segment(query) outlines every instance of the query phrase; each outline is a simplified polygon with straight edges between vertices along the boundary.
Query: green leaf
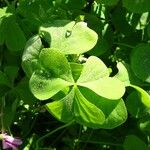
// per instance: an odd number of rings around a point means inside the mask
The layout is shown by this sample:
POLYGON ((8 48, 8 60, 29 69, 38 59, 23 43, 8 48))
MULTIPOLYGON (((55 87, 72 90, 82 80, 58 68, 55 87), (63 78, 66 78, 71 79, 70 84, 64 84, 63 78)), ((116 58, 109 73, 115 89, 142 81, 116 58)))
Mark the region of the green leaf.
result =
POLYGON ((129 85, 138 91, 140 95, 141 102, 147 107, 150 108, 150 96, 146 91, 139 87, 134 85, 129 85))
POLYGON ((31 91, 34 95, 37 98, 41 100, 44 100, 50 98, 60 91, 61 90, 68 86, 72 85, 72 83, 66 81, 60 78, 56 78, 51 75, 51 73, 44 70, 40 70, 38 71, 39 70, 35 71, 32 75, 30 79, 30 83, 29 81, 31 91))
POLYGON ((90 56, 92 57, 89 57, 86 63, 85 63, 80 76, 77 82, 80 83, 82 83, 92 81, 97 80, 104 77, 108 77, 109 76, 109 72, 108 69, 104 63, 98 58, 94 56, 90 56))
POLYGON ((100 96, 101 96, 108 99, 113 100, 117 100, 121 98, 125 92, 125 87, 123 83, 119 80, 115 78, 107 77, 93 81, 84 83, 78 83, 79 86, 82 86, 88 88, 100 96))
POLYGON ((72 73, 72 75, 75 81, 77 81, 80 75, 83 68, 83 64, 80 64, 71 62, 70 65, 72 73))
POLYGON ((138 46, 133 49, 133 52, 131 56, 132 56, 131 59, 131 66, 133 70, 133 71, 138 78, 149 83, 150 83, 150 45, 146 44, 139 44, 138 46))
POLYGON ((55 20, 54 22, 47 24, 43 25, 39 30, 40 34, 44 36, 42 37, 49 43, 50 47, 58 49, 62 51, 63 53, 68 54, 81 54, 88 51, 94 47, 97 41, 98 37, 96 33, 94 31, 87 27, 87 25, 85 22, 81 22, 75 23, 73 20, 72 22, 68 20, 55 20))
POLYGON ((19 26, 16 22, 16 21, 13 15, 7 18, 7 27, 5 33, 6 34, 5 37, 6 39, 5 40, 7 48, 11 51, 19 51, 23 50, 24 46, 25 46, 26 40, 25 36, 23 32, 19 26))
POLYGON ((147 33, 150 39, 150 24, 148 24, 147 29, 147 33))
POLYGON ((134 135, 128 135, 125 140, 123 144, 124 149, 127 150, 148 150, 148 146, 140 139, 136 136, 134 135))
POLYGON ((119 7, 115 7, 115 8, 111 15, 111 19, 114 26, 116 30, 122 33, 127 36, 128 36, 134 33, 134 29, 129 23, 126 18, 126 9, 125 9, 120 6, 119 7))
POLYGON ((138 125, 138 126, 143 133, 144 131, 144 134, 149 135, 150 133, 150 116, 145 116, 139 120, 138 125))
POLYGON ((50 48, 45 48, 43 49, 42 50, 40 54, 39 59, 39 60, 43 67, 47 70, 49 70, 50 73, 51 71, 51 74, 54 74, 52 75, 63 79, 70 82, 74 82, 71 71, 71 68, 64 54, 62 53, 58 50, 50 48))
POLYGON ((0 8, 0 18, 4 17, 6 15, 6 11, 7 7, 3 7, 5 8, 0 8))
POLYGON ((139 92, 137 91, 133 91, 135 92, 130 93, 126 100, 126 105, 129 112, 132 116, 136 118, 140 118, 146 115, 146 114, 148 110, 147 111, 147 107, 144 106, 141 101, 141 97, 139 92))
POLYGON ((121 81, 127 86, 131 83, 130 82, 128 71, 126 67, 122 62, 118 62, 117 64, 118 72, 114 77, 120 80, 121 81))
POLYGON ((0 45, 3 45, 5 41, 5 38, 6 34, 5 36, 6 24, 6 18, 4 17, 2 18, 0 18, 0 45))
POLYGON ((148 0, 137 0, 139 1, 135 0, 130 1, 132 0, 123 0, 123 6, 127 8, 125 9, 127 9, 132 12, 136 13, 140 13, 149 12, 150 10, 150 6, 149 8, 150 4, 150 1, 148 0))
POLYGON ((64 97, 63 99, 59 100, 46 104, 46 109, 55 117, 59 120, 63 122, 68 122, 72 120, 74 118, 72 109, 73 105, 74 95, 74 90, 72 90, 69 94, 64 97))
POLYGON ((13 14, 9 13, 6 13, 7 9, 7 7, 3 7, 5 8, 0 8, 0 45, 3 45, 5 41, 6 37, 5 39, 6 33, 5 32, 7 29, 7 17, 8 17, 13 14))
MULTIPOLYGON (((5 103, 7 107, 4 107, 3 109, 3 113, 6 115, 3 115, 2 119, 3 123, 3 127, 5 128, 9 128, 13 122, 14 119, 16 114, 16 110, 18 105, 18 100, 14 92, 12 91, 7 91, 7 95, 5 92, 5 98, 4 100, 3 97, 4 98, 3 96, 0 100, 2 103, 5 101, 5 103)), ((1 105, 1 103, 0 106, 2 106, 5 104, 1 105)))
POLYGON ((42 43, 40 37, 37 35, 36 35, 32 37, 27 41, 22 57, 22 66, 27 75, 30 77, 34 71, 35 70, 38 68, 38 60, 40 52, 42 48, 42 43))
POLYGON ((123 100, 121 99, 113 110, 108 116, 105 121, 100 127, 101 128, 107 129, 111 129, 115 128, 120 125, 124 123, 127 119, 127 112, 126 107, 123 100))
POLYGON ((5 86, 11 87, 11 84, 8 77, 4 72, 0 71, 0 85, 7 85, 5 86))
POLYGON ((26 78, 24 78, 17 84, 18 85, 14 87, 15 94, 16 92, 19 97, 19 99, 20 99, 25 103, 23 104, 27 104, 31 106, 32 107, 35 103, 36 101, 37 103, 37 100, 31 92, 31 90, 29 88, 29 80, 26 76, 26 78))
POLYGON ((109 101, 111 100, 102 97, 96 94, 92 91, 86 88, 80 87, 80 90, 83 95, 88 101, 96 106, 104 113, 105 117, 105 121, 101 126, 100 124, 98 128, 111 129, 116 127, 122 124, 126 121, 127 117, 127 111, 123 100, 121 99, 116 101, 116 100, 109 101))
POLYGON ((78 122, 89 127, 96 128, 100 127, 98 126, 104 123, 103 122, 105 121, 105 116, 101 110, 93 104, 88 101, 82 94, 77 87, 76 89, 75 87, 75 95, 74 110, 74 114, 77 122, 78 122))
POLYGON ((13 84, 16 77, 17 77, 19 69, 17 66, 6 66, 4 69, 4 71, 8 77, 10 82, 13 84))

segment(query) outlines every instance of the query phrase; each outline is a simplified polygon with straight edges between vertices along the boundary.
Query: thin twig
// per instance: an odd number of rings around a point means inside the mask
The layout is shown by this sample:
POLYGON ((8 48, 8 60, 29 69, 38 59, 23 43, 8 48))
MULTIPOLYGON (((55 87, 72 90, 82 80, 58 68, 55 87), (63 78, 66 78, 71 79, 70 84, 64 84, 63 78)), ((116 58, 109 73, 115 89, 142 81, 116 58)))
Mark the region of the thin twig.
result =
POLYGON ((58 131, 64 128, 69 126, 70 125, 74 122, 74 120, 64 125, 59 127, 52 131, 46 134, 37 140, 36 145, 36 149, 34 150, 39 150, 39 143, 46 138, 58 131))

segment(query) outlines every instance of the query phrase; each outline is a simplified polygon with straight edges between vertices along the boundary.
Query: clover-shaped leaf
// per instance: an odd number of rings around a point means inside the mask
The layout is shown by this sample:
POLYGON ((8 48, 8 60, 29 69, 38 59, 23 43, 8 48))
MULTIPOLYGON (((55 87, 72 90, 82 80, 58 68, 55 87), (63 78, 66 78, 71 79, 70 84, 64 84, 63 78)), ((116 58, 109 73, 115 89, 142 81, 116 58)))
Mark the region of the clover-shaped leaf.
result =
MULTIPOLYGON (((59 50, 52 48, 43 48, 39 55, 38 64, 40 67, 40 69, 35 70, 30 79, 30 88, 35 97, 41 100, 49 99, 50 98, 55 98, 53 102, 46 104, 46 107, 51 114, 61 121, 66 122, 73 120, 79 123, 93 128, 98 128, 103 127, 104 122, 107 126, 106 120, 113 110, 114 114, 110 115, 110 121, 113 116, 117 111, 114 110, 120 99, 123 95, 125 90, 124 84, 116 78, 109 77, 109 72, 107 68, 103 62, 98 58, 93 56, 89 58, 85 64, 81 65, 74 64, 70 64, 64 54, 59 50), (66 94, 66 96, 60 98, 56 96, 59 92, 65 90, 63 89, 70 86, 70 90, 66 94), (91 101, 91 97, 86 97, 86 93, 90 93, 88 92, 92 93, 91 95, 97 94, 98 100, 97 102, 91 101), (106 99, 108 104, 113 102, 112 109, 109 105, 110 112, 106 111, 103 107, 108 107, 108 105, 105 106, 103 103, 106 99), (89 90, 89 92, 83 91, 82 92, 81 88, 85 88, 89 90), (71 67, 76 66, 75 70, 71 67), (114 100, 116 101, 110 101, 110 99, 114 100), (75 80, 74 77, 79 79, 75 80), (102 103, 99 105, 100 101, 102 103)), ((120 117, 122 118, 114 126, 123 122, 125 117, 120 117)), ((125 109, 122 114, 126 115, 125 114, 125 109)))
POLYGON ((98 37, 98 35, 94 31, 87 27, 87 24, 84 22, 80 22, 76 23, 75 21, 63 20, 56 20, 48 24, 46 24, 40 27, 39 32, 42 36, 49 44, 49 46, 60 50, 64 53, 67 54, 80 54, 88 51, 94 47, 97 41, 98 37))

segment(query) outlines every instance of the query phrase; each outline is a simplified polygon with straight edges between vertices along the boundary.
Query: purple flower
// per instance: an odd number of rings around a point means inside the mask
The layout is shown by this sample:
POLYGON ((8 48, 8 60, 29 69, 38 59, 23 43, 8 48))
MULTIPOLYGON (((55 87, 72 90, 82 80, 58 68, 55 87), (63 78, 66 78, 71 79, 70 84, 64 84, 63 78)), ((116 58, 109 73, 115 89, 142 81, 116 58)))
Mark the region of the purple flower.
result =
POLYGON ((15 138, 6 134, 1 134, 2 140, 3 149, 13 148, 13 150, 17 150, 19 145, 23 144, 22 143, 21 139, 17 138, 15 138))

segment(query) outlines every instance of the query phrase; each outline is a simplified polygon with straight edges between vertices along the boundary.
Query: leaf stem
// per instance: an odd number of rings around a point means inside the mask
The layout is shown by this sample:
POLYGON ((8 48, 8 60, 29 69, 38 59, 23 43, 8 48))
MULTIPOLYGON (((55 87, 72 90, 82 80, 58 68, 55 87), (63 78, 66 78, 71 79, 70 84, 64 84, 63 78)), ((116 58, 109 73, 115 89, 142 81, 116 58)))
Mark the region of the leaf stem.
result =
POLYGON ((135 47, 133 46, 128 44, 116 42, 113 43, 121 46, 124 46, 132 49, 135 47))
POLYGON ((34 150, 39 150, 39 143, 44 139, 48 137, 58 131, 62 129, 71 125, 74 121, 74 120, 70 122, 57 128, 54 130, 46 134, 37 140, 36 145, 36 149, 34 150))
POLYGON ((82 143, 87 143, 94 144, 107 145, 115 146, 122 147, 122 144, 116 143, 108 142, 94 141, 88 141, 80 140, 77 142, 82 143))

